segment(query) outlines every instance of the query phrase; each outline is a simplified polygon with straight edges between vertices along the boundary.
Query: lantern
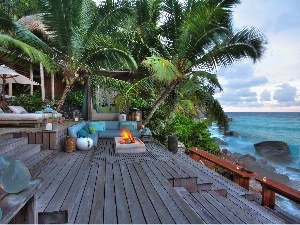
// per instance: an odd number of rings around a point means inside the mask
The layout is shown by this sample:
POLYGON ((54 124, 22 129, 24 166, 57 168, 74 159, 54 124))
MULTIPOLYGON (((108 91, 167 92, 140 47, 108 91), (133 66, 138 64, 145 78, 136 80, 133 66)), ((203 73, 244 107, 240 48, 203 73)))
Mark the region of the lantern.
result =
POLYGON ((54 130, 55 128, 55 112, 51 107, 50 109, 50 105, 47 105, 45 109, 43 111, 42 109, 43 117, 43 129, 46 130, 54 130))
POLYGON ((130 111, 130 115, 129 118, 133 121, 137 121, 137 122, 141 121, 142 113, 139 109, 135 108, 133 108, 131 112, 130 111))
POLYGON ((81 114, 79 110, 74 110, 73 113, 73 121, 78 122, 80 120, 80 116, 81 114))

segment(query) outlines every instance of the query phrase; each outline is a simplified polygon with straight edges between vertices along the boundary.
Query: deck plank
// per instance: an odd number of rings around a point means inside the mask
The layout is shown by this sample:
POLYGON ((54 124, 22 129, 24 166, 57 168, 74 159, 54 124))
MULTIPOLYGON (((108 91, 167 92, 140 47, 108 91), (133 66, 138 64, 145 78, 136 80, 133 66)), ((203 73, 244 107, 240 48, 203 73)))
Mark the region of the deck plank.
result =
POLYGON ((145 190, 143 186, 143 184, 136 171, 132 163, 128 163, 126 164, 132 180, 134 188, 135 191, 140 204, 145 218, 146 219, 146 223, 154 224, 159 223, 161 223, 156 213, 150 198, 149 200, 149 198, 148 194, 145 190))
POLYGON ((186 203, 177 193, 175 189, 168 183, 166 179, 154 165, 152 162, 146 162, 141 164, 144 170, 148 176, 158 179, 151 179, 152 184, 155 188, 171 214, 173 219, 174 219, 175 223, 195 223, 199 224, 203 222, 197 215, 186 203))
POLYGON ((120 164, 118 163, 114 163, 113 166, 114 176, 115 188, 117 212, 117 220, 119 224, 130 224, 131 222, 130 212, 128 206, 127 198, 126 195, 125 188, 121 172, 120 164))
POLYGON ((93 199, 90 216, 89 223, 92 224, 103 224, 104 212, 103 213, 104 206, 105 192, 104 194, 105 178, 105 164, 103 163, 99 164, 98 163, 98 168, 96 176, 97 176, 95 187, 95 189, 93 199))
POLYGON ((134 163, 134 166, 141 180, 143 180, 143 184, 146 191, 149 197, 162 224, 174 224, 175 222, 171 216, 169 211, 167 210, 166 206, 159 196, 157 192, 149 180, 154 178, 149 178, 143 169, 140 163, 134 163))
POLYGON ((144 218, 142 209, 137 197, 133 190, 134 190, 133 181, 132 183, 131 177, 124 161, 120 163, 121 172, 123 180, 129 208, 132 222, 134 224, 145 224, 146 222, 145 218, 144 218))
POLYGON ((99 166, 94 164, 89 167, 89 174, 88 179, 86 183, 82 198, 85 200, 81 202, 78 213, 77 214, 75 223, 82 224, 88 224, 89 222, 90 213, 93 199, 93 195, 95 187, 96 181, 96 176, 93 175, 96 174, 99 166))
POLYGON ((115 198, 115 190, 113 176, 113 164, 109 163, 107 163, 106 166, 106 175, 105 190, 105 194, 104 213, 104 223, 115 224, 117 223, 117 214, 115 198))

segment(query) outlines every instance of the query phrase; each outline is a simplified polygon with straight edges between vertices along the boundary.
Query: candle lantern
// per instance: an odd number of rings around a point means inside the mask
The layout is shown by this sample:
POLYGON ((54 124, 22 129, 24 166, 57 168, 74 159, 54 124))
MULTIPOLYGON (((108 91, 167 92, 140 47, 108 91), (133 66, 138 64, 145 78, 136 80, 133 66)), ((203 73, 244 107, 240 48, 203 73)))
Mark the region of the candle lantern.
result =
POLYGON ((142 113, 139 109, 135 108, 133 108, 131 112, 130 110, 130 116, 129 116, 132 121, 137 121, 137 122, 141 121, 142 113))
POLYGON ((54 130, 55 128, 55 112, 51 107, 50 109, 50 105, 47 105, 45 109, 43 111, 42 109, 43 117, 43 129, 46 130, 54 130))
POLYGON ((79 110, 74 110, 73 113, 73 121, 78 122, 80 119, 81 114, 79 110))

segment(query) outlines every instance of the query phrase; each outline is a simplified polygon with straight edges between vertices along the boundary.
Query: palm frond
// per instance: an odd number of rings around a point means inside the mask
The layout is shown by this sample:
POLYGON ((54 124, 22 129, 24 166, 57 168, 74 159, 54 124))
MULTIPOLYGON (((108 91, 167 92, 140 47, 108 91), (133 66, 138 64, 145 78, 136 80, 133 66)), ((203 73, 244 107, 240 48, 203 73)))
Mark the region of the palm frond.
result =
POLYGON ((50 71, 54 71, 56 67, 56 65, 52 59, 47 55, 33 47, 25 43, 15 39, 10 36, 6 35, 0 34, 0 41, 1 45, 0 50, 0 58, 1 58, 8 61, 23 64, 37 63, 42 63, 46 70, 50 71))
POLYGON ((150 71, 159 81, 164 82, 170 83, 171 82, 175 79, 181 76, 181 75, 177 68, 169 61, 160 57, 153 56, 151 57, 147 57, 146 60, 143 61, 142 64, 150 69, 150 71))

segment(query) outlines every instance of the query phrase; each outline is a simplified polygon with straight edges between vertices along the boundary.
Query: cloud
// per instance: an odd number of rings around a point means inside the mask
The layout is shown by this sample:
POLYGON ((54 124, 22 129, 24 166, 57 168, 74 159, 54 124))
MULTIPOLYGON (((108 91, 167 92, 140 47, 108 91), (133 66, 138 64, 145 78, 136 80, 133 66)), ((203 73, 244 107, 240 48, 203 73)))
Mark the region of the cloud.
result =
POLYGON ((297 89, 296 88, 292 86, 287 83, 283 83, 282 85, 276 86, 280 89, 275 90, 273 97, 273 99, 278 101, 279 103, 286 102, 294 101, 296 97, 297 93, 297 89))
POLYGON ((263 101, 271 101, 271 93, 267 90, 265 89, 260 95, 260 100, 263 101))

